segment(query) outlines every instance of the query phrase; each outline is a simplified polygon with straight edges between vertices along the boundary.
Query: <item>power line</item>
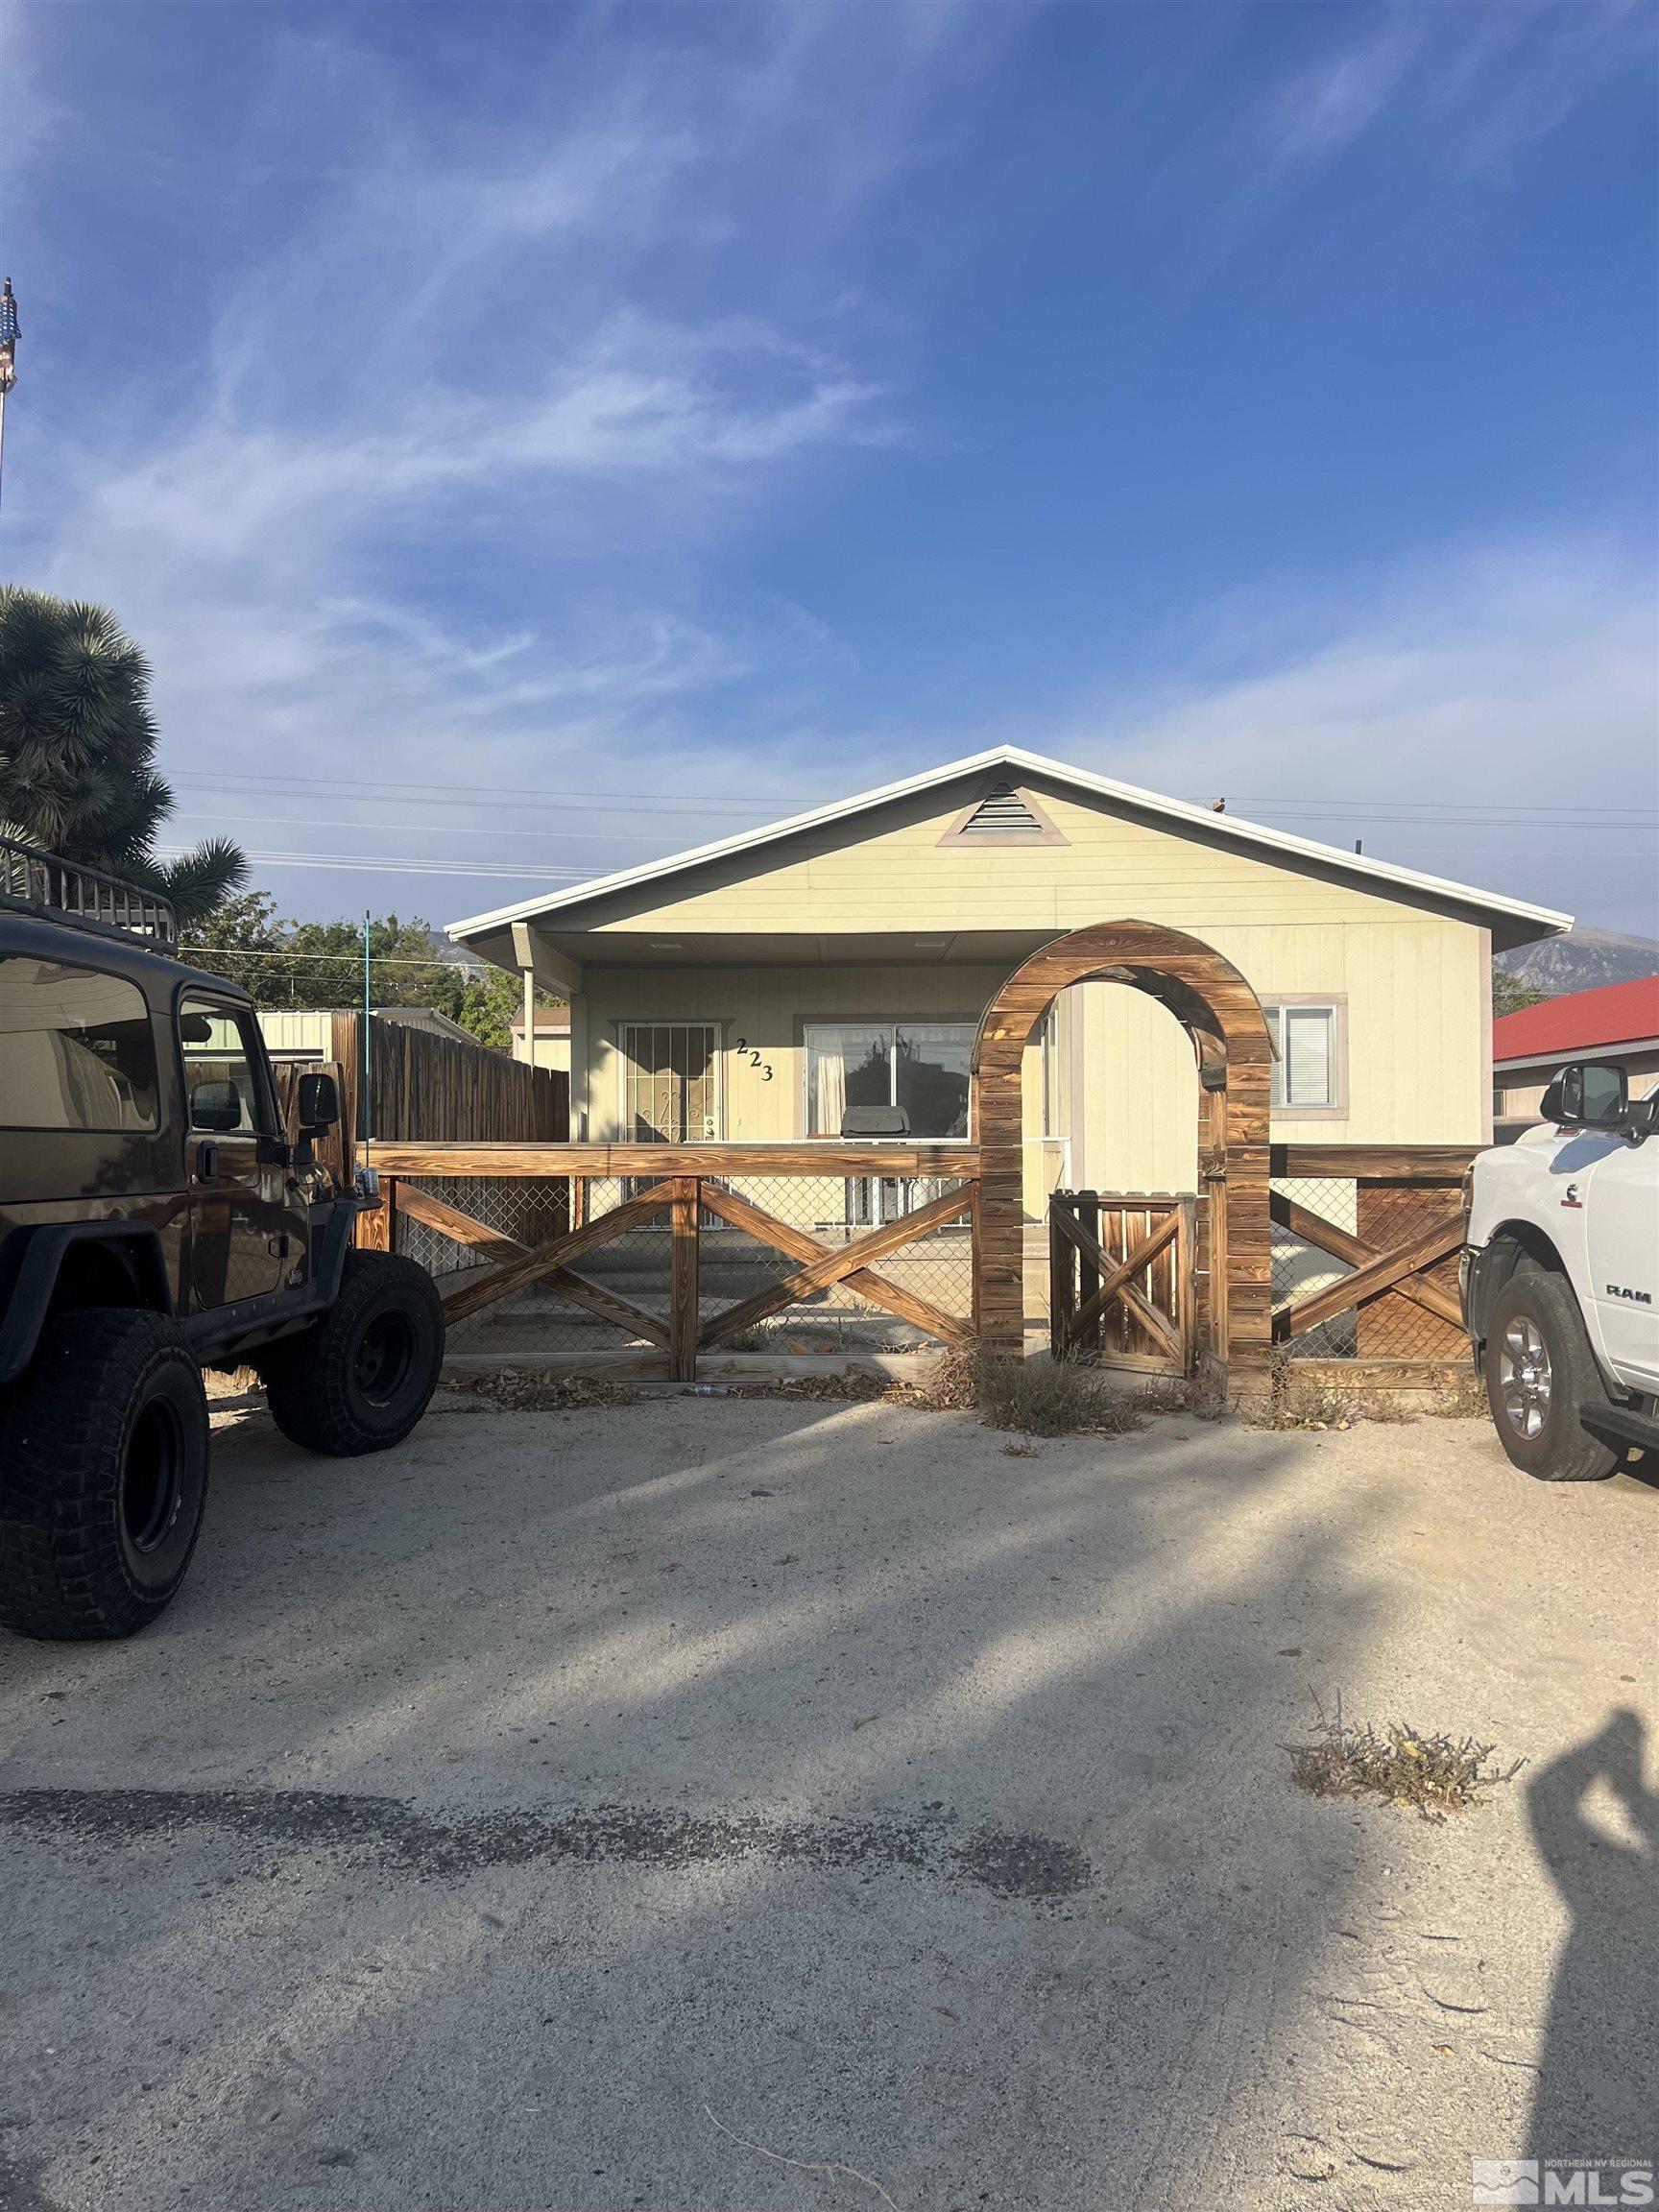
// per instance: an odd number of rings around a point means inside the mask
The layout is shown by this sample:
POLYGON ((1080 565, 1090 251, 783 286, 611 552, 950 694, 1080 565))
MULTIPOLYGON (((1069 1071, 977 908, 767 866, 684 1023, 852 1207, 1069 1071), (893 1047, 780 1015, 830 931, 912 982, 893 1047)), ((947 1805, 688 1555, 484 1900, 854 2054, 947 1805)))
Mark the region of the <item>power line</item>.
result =
MULTIPOLYGON (((478 809, 569 811, 586 806, 601 812, 626 808, 640 815, 767 813, 788 801, 697 800, 685 795, 655 795, 642 802, 639 794, 566 790, 556 786, 517 787, 456 783, 395 784, 376 781, 181 772, 172 781, 215 789, 275 789, 297 797, 328 796, 349 805, 372 802, 400 805, 455 798, 478 809)), ((1538 826, 1547 828, 1647 825, 1659 819, 1652 810, 1540 804, 1434 802, 1365 797, 1283 799, 1245 795, 1236 803, 1266 814, 1309 818, 1356 815, 1401 824, 1435 822, 1473 827, 1538 826)))
MULTIPOLYGON (((343 823, 336 817, 301 817, 263 814, 252 817, 185 810, 171 816, 172 821, 215 824, 286 824, 291 826, 337 828, 353 830, 372 829, 373 825, 358 822, 343 823)), ((648 837, 649 832, 595 832, 580 827, 567 833, 589 842, 614 842, 637 843, 648 837)), ((551 830, 516 830, 493 825, 480 826, 473 833, 494 837, 541 838, 562 833, 551 830)), ((402 822, 395 826, 400 831, 440 834, 451 837, 459 833, 453 824, 421 824, 402 822)))
MULTIPOLYGON (((565 867, 538 867, 511 863, 492 869, 413 857, 247 851, 243 856, 252 863, 266 867, 298 867, 456 877, 479 880, 518 879, 543 884, 553 878, 579 882, 587 879, 589 871, 565 867)), ((162 848, 159 856, 173 861, 183 856, 181 848, 162 848)))
MULTIPOLYGON (((235 948, 180 942, 180 950, 200 952, 226 959, 264 959, 315 962, 333 965, 346 960, 355 969, 362 957, 354 945, 337 953, 307 953, 235 948)), ((476 972, 471 964, 461 961, 389 954, 372 956, 372 964, 403 967, 435 967, 471 977, 476 972)))

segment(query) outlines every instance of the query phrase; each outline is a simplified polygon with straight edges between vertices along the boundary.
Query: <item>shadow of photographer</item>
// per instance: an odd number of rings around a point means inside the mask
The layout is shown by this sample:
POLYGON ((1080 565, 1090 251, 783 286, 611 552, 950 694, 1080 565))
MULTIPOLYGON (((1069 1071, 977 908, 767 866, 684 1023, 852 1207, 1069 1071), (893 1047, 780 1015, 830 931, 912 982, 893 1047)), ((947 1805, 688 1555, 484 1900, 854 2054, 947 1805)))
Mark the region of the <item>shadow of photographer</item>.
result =
POLYGON ((1527 1811, 1535 1843, 1571 1914, 1571 1927, 1557 1964, 1528 2133, 1529 2155, 1539 2159, 1659 2158, 1659 1791, 1647 1786, 1647 1725, 1633 1709, 1618 1708, 1596 1734, 1537 1771, 1526 1788, 1527 1811))

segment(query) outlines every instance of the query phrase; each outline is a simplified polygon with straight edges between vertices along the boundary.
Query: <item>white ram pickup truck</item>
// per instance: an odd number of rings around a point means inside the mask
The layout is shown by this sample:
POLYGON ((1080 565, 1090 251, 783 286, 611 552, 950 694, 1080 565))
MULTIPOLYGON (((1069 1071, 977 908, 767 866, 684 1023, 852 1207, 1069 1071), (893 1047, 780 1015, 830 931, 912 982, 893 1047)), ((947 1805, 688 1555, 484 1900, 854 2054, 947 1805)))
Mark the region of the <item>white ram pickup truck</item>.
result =
POLYGON ((1561 1069, 1541 1101, 1542 1124, 1510 1145, 1483 1151, 1470 1167, 1467 1242, 1459 1265, 1464 1317, 1500 1439, 1513 1463, 1543 1480, 1590 1480, 1610 1475, 1633 1447, 1659 1452, 1659 1084, 1643 1098, 1630 1099, 1625 1070, 1616 1063, 1585 1061, 1561 1069))

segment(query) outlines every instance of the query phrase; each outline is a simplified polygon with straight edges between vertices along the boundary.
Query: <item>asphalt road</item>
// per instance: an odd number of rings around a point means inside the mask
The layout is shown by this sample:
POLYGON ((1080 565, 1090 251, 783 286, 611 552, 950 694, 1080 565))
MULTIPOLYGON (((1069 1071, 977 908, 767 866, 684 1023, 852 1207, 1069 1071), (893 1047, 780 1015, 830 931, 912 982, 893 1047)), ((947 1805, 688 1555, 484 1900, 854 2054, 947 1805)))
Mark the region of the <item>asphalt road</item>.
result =
POLYGON ((1023 1457, 964 1415, 686 1398, 626 1409, 529 1415, 451 1398, 397 1455, 349 1464, 307 1460, 256 1417, 220 1435, 207 1529, 187 1590, 159 1626, 125 1647, 43 1647, 0 1637, 1 2205, 69 2212, 593 2208, 1027 2206, 1093 2212, 1402 2212, 1469 2204, 1472 2157, 1659 2152, 1659 1799, 1652 1735, 1659 1489, 1636 1478, 1554 1489, 1515 1475, 1477 1422, 1280 1435, 1166 1416, 1127 1439, 1053 1442, 1023 1457), (1314 1693, 1355 1714, 1476 1733, 1527 1765, 1476 1812, 1445 1826, 1295 1791, 1284 1746, 1306 1731, 1314 1693))

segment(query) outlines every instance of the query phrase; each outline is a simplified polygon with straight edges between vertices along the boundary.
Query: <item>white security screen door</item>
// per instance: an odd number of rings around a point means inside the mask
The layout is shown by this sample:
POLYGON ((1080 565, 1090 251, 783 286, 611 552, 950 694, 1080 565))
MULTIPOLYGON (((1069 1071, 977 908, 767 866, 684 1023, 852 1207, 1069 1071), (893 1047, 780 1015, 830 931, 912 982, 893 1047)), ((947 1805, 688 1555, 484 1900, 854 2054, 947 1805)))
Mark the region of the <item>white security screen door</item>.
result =
POLYGON ((621 1023, 624 1142, 701 1142, 719 1137, 717 1026, 711 1023, 621 1023))

